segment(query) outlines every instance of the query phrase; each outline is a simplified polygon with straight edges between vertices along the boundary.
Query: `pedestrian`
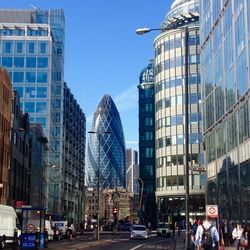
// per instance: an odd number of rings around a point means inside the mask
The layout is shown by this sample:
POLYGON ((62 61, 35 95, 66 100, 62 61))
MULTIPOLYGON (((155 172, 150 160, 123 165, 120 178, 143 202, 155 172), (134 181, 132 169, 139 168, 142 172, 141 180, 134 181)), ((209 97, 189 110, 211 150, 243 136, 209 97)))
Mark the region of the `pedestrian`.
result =
POLYGON ((237 223, 235 228, 234 229, 232 233, 232 236, 235 241, 235 249, 238 250, 240 249, 240 240, 242 236, 243 232, 243 228, 242 228, 240 223, 237 223))
POLYGON ((227 219, 225 219, 222 224, 221 226, 222 232, 222 234, 224 241, 226 247, 230 246, 230 240, 232 232, 231 227, 228 222, 227 219))
POLYGON ((84 223, 85 222, 81 221, 80 226, 80 234, 83 235, 84 229, 84 223))
POLYGON ((172 229, 172 237, 176 236, 175 235, 175 223, 173 221, 171 225, 172 229))
POLYGON ((205 250, 216 250, 218 249, 219 239, 219 234, 216 227, 212 224, 212 218, 208 216, 202 225, 199 225, 196 232, 195 238, 195 242, 198 249, 202 248, 205 250))

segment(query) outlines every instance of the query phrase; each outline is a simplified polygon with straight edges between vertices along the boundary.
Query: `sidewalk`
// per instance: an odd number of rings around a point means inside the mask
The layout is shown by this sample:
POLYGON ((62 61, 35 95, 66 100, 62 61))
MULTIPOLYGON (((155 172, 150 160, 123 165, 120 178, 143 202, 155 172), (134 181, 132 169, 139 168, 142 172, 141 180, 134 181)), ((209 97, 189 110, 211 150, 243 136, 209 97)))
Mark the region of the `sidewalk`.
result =
MULTIPOLYGON (((174 241, 175 239, 175 250, 181 250, 185 249, 185 231, 182 231, 180 236, 179 237, 177 232, 175 232, 174 241)), ((225 250, 235 250, 235 247, 233 246, 229 247, 225 247, 225 250)))

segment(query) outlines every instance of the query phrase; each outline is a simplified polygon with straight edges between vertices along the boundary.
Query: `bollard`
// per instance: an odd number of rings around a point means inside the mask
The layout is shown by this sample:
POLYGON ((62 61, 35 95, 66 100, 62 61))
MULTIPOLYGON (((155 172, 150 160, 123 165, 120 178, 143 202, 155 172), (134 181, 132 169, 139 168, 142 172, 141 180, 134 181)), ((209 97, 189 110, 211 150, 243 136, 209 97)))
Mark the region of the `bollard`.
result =
POLYGON ((40 229, 38 226, 36 229, 36 234, 35 245, 35 249, 39 249, 40 245, 40 229))
POLYGON ((46 227, 44 227, 44 248, 48 248, 48 228, 46 227))

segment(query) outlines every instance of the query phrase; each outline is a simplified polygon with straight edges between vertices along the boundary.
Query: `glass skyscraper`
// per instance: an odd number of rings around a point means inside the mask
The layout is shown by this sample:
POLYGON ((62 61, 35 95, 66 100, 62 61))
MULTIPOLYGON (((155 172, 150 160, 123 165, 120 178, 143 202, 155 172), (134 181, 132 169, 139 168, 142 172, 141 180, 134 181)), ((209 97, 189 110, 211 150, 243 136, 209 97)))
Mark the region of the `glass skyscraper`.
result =
POLYGON ((62 9, 46 10, 35 9, 33 10, 0 10, 0 65, 4 66, 8 70, 14 89, 19 92, 21 108, 24 113, 29 113, 30 123, 38 123, 42 124, 43 130, 49 142, 49 150, 48 159, 46 159, 48 170, 49 193, 48 212, 55 213, 63 214, 63 210, 67 210, 73 204, 64 201, 65 197, 63 197, 65 185, 63 176, 64 170, 64 158, 63 154, 64 146, 63 142, 64 138, 63 125, 64 116, 63 112, 64 90, 64 14, 62 9))
POLYGON ((125 146, 124 135, 122 125, 118 111, 114 102, 109 95, 104 95, 101 100, 94 114, 92 126, 92 130, 94 133, 89 134, 88 149, 87 153, 88 159, 88 172, 86 173, 89 186, 96 186, 98 174, 98 170, 100 174, 99 179, 101 188, 107 187, 111 188, 120 187, 126 188, 126 181, 125 146))
POLYGON ((190 218, 194 219, 198 216, 205 216, 205 176, 199 173, 199 168, 204 166, 203 158, 202 137, 202 123, 200 69, 199 68, 200 61, 199 50, 200 43, 199 34, 199 0, 176 0, 172 5, 164 20, 161 25, 161 32, 156 38, 154 42, 155 52, 155 113, 156 169, 156 195, 159 221, 165 221, 174 222, 185 218, 185 164, 184 160, 185 150, 185 102, 185 58, 188 56, 188 96, 189 100, 188 104, 189 116, 188 130, 189 132, 189 156, 188 163, 191 169, 197 168, 198 171, 189 171, 190 197, 190 218), (186 26, 188 29, 189 34, 188 41, 188 54, 185 56, 185 44, 186 26))
POLYGON ((139 93, 139 170, 140 168, 139 175, 143 183, 142 211, 141 218, 147 226, 149 222, 154 229, 156 226, 156 217, 155 212, 156 208, 155 197, 155 119, 154 78, 154 64, 153 60, 150 60, 148 65, 141 71, 139 79, 139 83, 138 87, 139 93))
POLYGON ((221 218, 236 221, 250 221, 250 141, 249 137, 250 133, 249 113, 250 107, 249 95, 250 91, 250 4, 250 0, 231 0, 227 1, 217 0, 200 0, 201 18, 201 66, 203 107, 204 121, 204 138, 206 154, 207 179, 208 183, 207 188, 207 202, 210 204, 218 204, 221 218))

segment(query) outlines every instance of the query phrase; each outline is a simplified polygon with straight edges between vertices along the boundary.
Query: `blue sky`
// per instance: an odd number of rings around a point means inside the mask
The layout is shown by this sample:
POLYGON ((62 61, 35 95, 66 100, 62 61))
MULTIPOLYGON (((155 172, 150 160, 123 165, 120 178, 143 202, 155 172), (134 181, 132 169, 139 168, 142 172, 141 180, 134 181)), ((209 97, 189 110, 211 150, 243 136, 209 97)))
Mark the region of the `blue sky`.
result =
POLYGON ((145 27, 158 28, 172 4, 173 0, 58 0, 9 0, 0 2, 0 7, 6 9, 31 9, 32 5, 41 9, 60 8, 64 9, 66 27, 65 28, 65 67, 64 78, 87 117, 87 130, 89 130, 92 122, 92 115, 96 108, 101 98, 105 94, 109 94, 113 99, 117 107, 121 117, 125 136, 126 146, 138 149, 138 93, 137 88, 140 71, 147 65, 149 59, 153 57, 154 53, 153 46, 153 41, 157 34, 157 32, 150 33, 143 36, 139 36, 134 33, 137 28, 145 27))

